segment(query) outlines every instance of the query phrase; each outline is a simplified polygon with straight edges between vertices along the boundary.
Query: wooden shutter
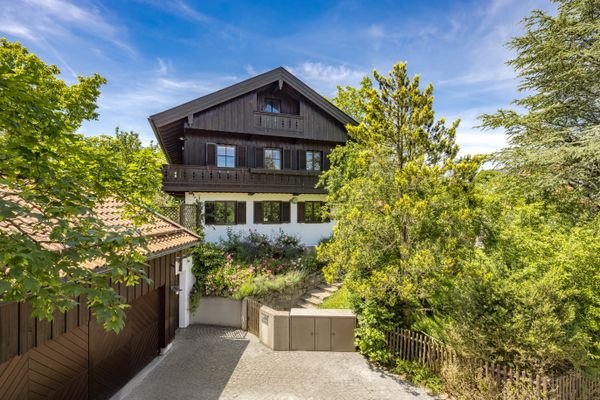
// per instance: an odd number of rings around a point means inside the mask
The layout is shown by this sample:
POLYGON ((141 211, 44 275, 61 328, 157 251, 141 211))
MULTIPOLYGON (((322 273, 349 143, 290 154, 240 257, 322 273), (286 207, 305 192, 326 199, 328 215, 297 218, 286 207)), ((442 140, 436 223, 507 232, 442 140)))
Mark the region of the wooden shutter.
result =
POLYGON ((246 202, 236 202, 236 224, 246 224, 246 202))
POLYGON ((329 151, 324 151, 326 152, 322 152, 321 163, 322 170, 325 171, 329 169, 330 168, 330 164, 329 159, 328 157, 330 153, 329 151))
POLYGON ((297 205, 297 219, 298 223, 304 223, 305 221, 305 203, 303 202, 298 202, 297 205))
POLYGON ((212 143, 208 143, 206 146, 207 151, 206 156, 206 164, 209 166, 216 166, 216 144, 212 143))
POLYGON ((284 223, 290 223, 290 203, 289 201, 287 202, 281 202, 281 222, 284 223))
POLYGON ((246 157, 246 147, 244 146, 237 146, 236 149, 236 165, 238 168, 242 167, 242 168, 247 166, 246 157))
POLYGON ((283 152, 283 169, 288 169, 286 170, 292 169, 291 157, 292 151, 289 149, 284 149, 283 152))
POLYGON ((258 146, 255 150, 255 167, 258 168, 264 168, 264 149, 259 147, 258 146))
POLYGON ((261 224, 263 221, 263 211, 262 202, 256 202, 255 200, 254 205, 254 223, 257 224, 261 224))
POLYGON ((299 150, 298 153, 298 169, 301 170, 306 170, 306 152, 303 150, 299 150))
POLYGON ((205 224, 208 225, 214 225, 215 223, 215 202, 208 202, 208 201, 204 203, 205 207, 205 224))

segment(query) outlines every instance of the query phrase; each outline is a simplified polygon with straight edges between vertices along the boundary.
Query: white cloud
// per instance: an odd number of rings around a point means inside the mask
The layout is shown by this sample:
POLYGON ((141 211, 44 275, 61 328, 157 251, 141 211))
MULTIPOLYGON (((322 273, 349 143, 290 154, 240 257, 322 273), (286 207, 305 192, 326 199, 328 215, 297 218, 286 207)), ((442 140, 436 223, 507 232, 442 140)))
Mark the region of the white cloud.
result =
POLYGON ((247 74, 251 76, 253 76, 257 75, 257 72, 253 66, 249 64, 245 64, 247 65, 244 65, 244 69, 247 74))
POLYGON ((121 26, 111 23, 93 6, 82 7, 63 0, 22 0, 20 1, 5 2, 0 9, 0 32, 35 42, 42 45, 54 42, 58 45, 64 46, 66 41, 77 42, 82 47, 83 35, 90 35, 99 40, 107 42, 131 54, 136 53, 123 39, 125 32, 121 26))
POLYGON ((293 67, 285 66, 291 73, 306 81, 309 85, 324 95, 329 96, 334 94, 337 85, 357 85, 366 74, 362 69, 354 69, 344 65, 334 65, 324 64, 320 62, 305 62, 293 67))
POLYGON ((174 67, 160 68, 169 64, 163 61, 159 68, 137 74, 134 79, 124 77, 118 81, 114 80, 109 83, 98 100, 98 111, 100 115, 98 121, 87 121, 79 131, 87 135, 112 134, 116 125, 125 130, 133 130, 140 133, 145 143, 156 140, 147 120, 149 116, 225 87, 240 79, 233 76, 204 76, 191 79, 182 79, 172 74, 174 67))
POLYGON ((367 36, 368 36, 373 39, 381 39, 385 37, 385 30, 382 24, 373 24, 366 30, 367 36))

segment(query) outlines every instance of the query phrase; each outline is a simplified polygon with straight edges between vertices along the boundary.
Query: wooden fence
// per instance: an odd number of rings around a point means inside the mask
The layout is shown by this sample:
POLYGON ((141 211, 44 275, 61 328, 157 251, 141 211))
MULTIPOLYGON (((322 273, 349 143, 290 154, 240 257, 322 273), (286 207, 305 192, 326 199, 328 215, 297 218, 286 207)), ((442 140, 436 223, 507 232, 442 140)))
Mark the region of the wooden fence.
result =
POLYGON ((261 303, 251 298, 247 298, 247 331, 257 336, 259 335, 260 311, 261 303))
POLYGON ((394 356, 403 360, 416 362, 426 367, 435 373, 439 375, 444 367, 454 366, 473 373, 494 383, 499 393, 507 383, 511 382, 526 386, 535 399, 552 400, 595 400, 600 399, 600 377, 591 377, 576 373, 559 376, 548 376, 521 371, 498 365, 494 363, 472 358, 461 357, 453 350, 439 341, 425 334, 404 329, 399 328, 385 333, 388 347, 394 356))

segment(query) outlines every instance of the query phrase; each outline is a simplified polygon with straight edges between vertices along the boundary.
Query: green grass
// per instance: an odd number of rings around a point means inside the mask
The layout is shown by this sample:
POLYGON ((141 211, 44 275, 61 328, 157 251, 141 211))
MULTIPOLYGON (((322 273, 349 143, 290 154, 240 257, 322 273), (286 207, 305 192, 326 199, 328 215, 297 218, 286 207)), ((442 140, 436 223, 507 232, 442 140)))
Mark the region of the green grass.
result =
POLYGON ((351 308, 349 302, 349 293, 347 289, 343 286, 332 295, 326 298, 323 302, 318 308, 332 309, 351 308))

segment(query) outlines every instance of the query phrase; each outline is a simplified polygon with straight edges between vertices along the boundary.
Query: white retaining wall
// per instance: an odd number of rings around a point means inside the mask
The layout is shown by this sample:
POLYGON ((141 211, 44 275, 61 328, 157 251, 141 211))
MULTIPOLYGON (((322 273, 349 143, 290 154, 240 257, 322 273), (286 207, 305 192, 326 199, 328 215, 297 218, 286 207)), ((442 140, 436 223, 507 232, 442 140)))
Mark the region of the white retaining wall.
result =
POLYGON ((316 246, 320 240, 331 236, 335 222, 321 223, 297 223, 297 202, 310 201, 325 201, 325 195, 315 194, 302 194, 294 196, 290 194, 266 194, 262 193, 251 195, 247 193, 193 193, 187 192, 185 198, 186 204, 195 204, 197 200, 204 201, 246 201, 246 224, 226 226, 220 225, 210 225, 204 227, 207 242, 216 242, 222 238, 226 238, 228 228, 234 231, 247 233, 251 230, 255 230, 260 233, 272 236, 276 235, 281 228, 285 233, 300 237, 303 243, 308 246, 316 246), (254 201, 292 201, 290 205, 290 223, 280 224, 254 224, 254 201))

